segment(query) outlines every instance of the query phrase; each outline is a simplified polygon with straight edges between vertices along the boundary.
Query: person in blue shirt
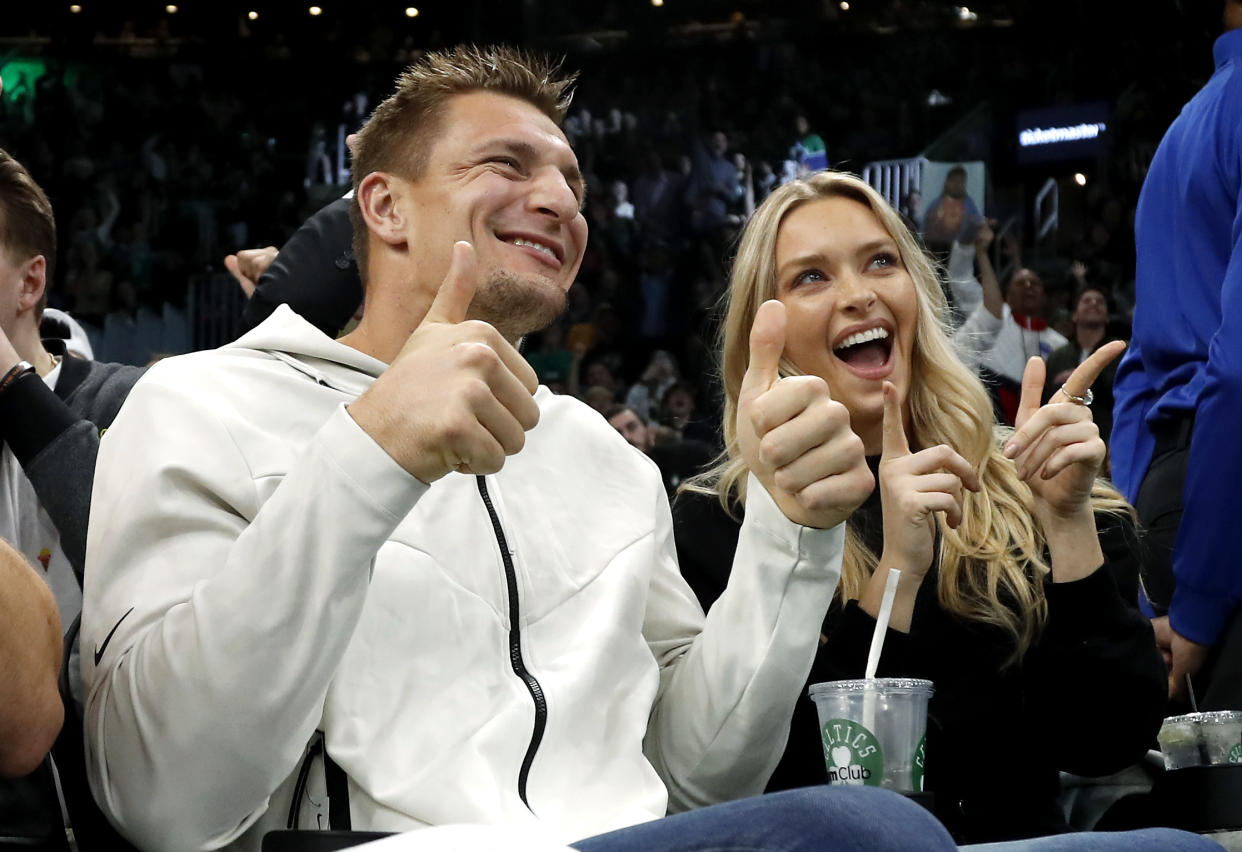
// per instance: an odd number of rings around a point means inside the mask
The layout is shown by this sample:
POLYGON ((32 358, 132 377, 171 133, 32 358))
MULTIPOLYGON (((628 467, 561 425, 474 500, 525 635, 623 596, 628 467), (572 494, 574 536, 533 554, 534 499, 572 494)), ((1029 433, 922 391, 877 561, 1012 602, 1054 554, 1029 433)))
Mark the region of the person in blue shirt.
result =
POLYGON ((1242 692, 1228 683, 1242 683, 1242 644, 1232 652, 1234 642, 1242 643, 1242 568, 1237 565, 1237 483, 1242 480, 1242 455, 1236 445, 1242 409, 1242 215, 1242 0, 1225 0, 1225 32, 1214 44, 1215 73, 1173 122, 1159 146, 1142 189, 1136 216, 1137 272, 1133 341, 1116 374, 1112 466, 1115 482, 1136 507, 1148 530, 1152 553, 1142 581, 1157 635, 1170 669, 1170 693, 1176 698, 1185 695, 1187 676, 1203 675, 1195 684, 1201 707, 1236 707, 1242 692))

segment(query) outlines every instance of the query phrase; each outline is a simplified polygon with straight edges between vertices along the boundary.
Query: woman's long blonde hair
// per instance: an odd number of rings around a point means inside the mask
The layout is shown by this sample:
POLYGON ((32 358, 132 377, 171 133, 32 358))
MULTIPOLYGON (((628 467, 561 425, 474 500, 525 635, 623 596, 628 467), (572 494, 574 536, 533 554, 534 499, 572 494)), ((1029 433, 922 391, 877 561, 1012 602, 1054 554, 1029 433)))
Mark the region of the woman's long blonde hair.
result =
MULTIPOLYGON (((1050 569, 1043 557, 1046 537, 1032 511, 1032 492, 1017 476, 1015 465, 1001 454, 1001 443, 1010 430, 997 426, 990 399, 979 378, 958 359, 944 322, 947 306, 934 266, 892 208, 874 189, 851 174, 823 171, 778 187, 756 211, 742 235, 726 296, 727 310, 720 337, 721 369, 726 394, 724 416, 725 450, 715 466, 682 487, 715 495, 732 515, 745 500, 746 468, 740 454, 736 430, 737 399, 749 359, 749 337, 753 318, 761 303, 777 296, 775 248, 780 225, 791 211, 810 200, 844 196, 867 206, 897 243, 902 262, 916 286, 918 306, 906 419, 913 451, 943 443, 952 447, 977 470, 983 488, 980 493, 963 492, 963 521, 955 531, 936 518, 940 536, 938 597, 944 609, 965 618, 998 625, 1014 637, 1014 662, 1031 646, 1048 617, 1043 582, 1050 569)), ((837 594, 843 600, 858 599, 879 559, 848 526, 843 568, 837 594)), ((1112 486, 1098 479, 1091 495, 1098 511, 1127 512, 1130 507, 1112 486)), ((782 358, 782 375, 796 375, 801 371, 782 358)))

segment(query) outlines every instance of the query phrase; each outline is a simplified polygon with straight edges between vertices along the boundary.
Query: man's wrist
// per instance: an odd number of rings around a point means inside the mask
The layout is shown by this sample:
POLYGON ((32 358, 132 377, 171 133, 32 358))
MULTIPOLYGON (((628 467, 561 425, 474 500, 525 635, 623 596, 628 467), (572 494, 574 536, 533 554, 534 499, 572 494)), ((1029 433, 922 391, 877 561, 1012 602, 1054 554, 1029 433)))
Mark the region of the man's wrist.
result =
POLYGON ((36 368, 31 364, 24 360, 19 360, 8 369, 0 379, 0 393, 3 393, 22 377, 29 374, 37 374, 36 368))

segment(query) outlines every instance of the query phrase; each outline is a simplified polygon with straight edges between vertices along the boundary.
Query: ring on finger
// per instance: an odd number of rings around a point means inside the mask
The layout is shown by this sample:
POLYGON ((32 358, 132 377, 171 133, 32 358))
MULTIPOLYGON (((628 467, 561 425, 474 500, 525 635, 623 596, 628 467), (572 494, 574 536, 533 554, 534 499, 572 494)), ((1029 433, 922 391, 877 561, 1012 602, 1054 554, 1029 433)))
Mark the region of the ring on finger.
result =
POLYGON ((1094 397, 1093 392, 1091 388, 1087 388, 1084 394, 1081 396, 1073 394, 1069 391, 1066 384, 1062 384, 1060 391, 1069 401, 1080 405, 1089 406, 1093 403, 1094 397))

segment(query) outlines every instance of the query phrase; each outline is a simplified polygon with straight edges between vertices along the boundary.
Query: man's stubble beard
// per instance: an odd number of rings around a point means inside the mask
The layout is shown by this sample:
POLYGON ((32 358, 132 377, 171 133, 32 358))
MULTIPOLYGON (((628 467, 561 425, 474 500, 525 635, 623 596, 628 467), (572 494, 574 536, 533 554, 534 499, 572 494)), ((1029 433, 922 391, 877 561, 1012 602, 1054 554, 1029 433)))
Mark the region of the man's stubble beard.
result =
POLYGON ((524 336, 545 329, 559 318, 567 309, 567 293, 551 280, 536 276, 522 276, 500 268, 491 272, 478 286, 468 312, 468 318, 486 321, 500 332, 505 339, 515 344, 524 336))

